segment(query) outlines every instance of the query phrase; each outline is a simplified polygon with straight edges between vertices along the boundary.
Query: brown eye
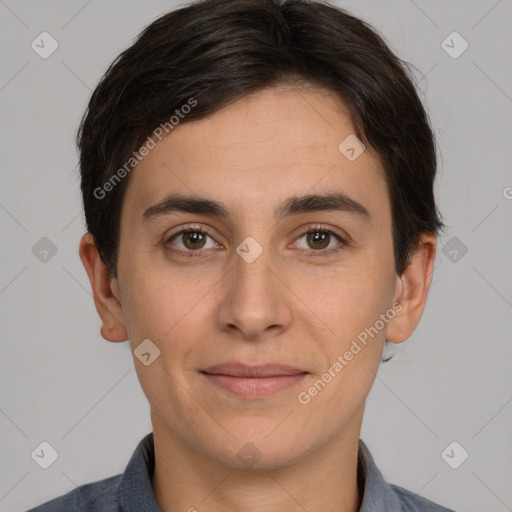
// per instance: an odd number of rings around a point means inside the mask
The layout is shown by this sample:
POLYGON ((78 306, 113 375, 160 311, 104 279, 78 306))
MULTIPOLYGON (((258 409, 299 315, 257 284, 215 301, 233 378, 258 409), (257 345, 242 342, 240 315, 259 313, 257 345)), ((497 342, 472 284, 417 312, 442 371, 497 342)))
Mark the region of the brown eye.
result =
POLYGON ((320 226, 312 226, 312 228, 297 239, 294 245, 298 248, 304 250, 306 256, 327 256, 338 252, 348 245, 344 238, 331 230, 320 226))
POLYGON ((201 249, 205 244, 207 234, 199 231, 185 231, 181 234, 182 240, 184 244, 187 248, 192 250, 201 249))
POLYGON ((174 252, 189 255, 203 253, 202 249, 216 248, 216 243, 208 233, 200 229, 188 229, 180 231, 169 238, 167 242, 171 247, 169 248, 174 252), (211 241, 209 246, 208 244, 208 237, 211 241), (178 249, 172 249, 172 246, 176 247, 178 249))
POLYGON ((330 233, 323 231, 312 231, 307 234, 307 242, 312 248, 317 249, 325 249, 329 244, 331 236, 330 233))

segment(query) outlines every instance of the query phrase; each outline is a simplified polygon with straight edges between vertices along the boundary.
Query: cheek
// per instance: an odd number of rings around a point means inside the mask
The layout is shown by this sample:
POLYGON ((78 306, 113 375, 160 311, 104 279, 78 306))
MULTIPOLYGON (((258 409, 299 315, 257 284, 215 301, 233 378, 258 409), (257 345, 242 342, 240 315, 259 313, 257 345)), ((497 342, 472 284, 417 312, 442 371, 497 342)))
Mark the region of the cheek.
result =
POLYGON ((342 422, 355 413, 367 395, 374 381, 380 361, 386 330, 382 328, 380 316, 388 310, 389 285, 384 275, 379 275, 374 267, 371 273, 361 265, 361 270, 352 269, 344 275, 339 274, 336 279, 331 280, 329 286, 317 291, 317 295, 310 295, 312 303, 322 303, 324 310, 319 316, 325 319, 332 333, 319 340, 327 357, 326 366, 308 382, 308 386, 302 389, 305 393, 304 400, 311 400, 310 404, 315 413, 310 416, 319 421, 342 422), (327 294, 329 300, 324 299, 327 294))
POLYGON ((214 280, 207 280, 188 273, 177 274, 175 269, 138 265, 133 265, 125 268, 128 278, 125 284, 125 291, 123 303, 123 312, 132 345, 136 345, 144 339, 149 338, 163 351, 176 353, 184 344, 179 342, 186 334, 187 340, 201 339, 200 329, 204 327, 206 320, 203 315, 209 306, 211 290, 214 280))
POLYGON ((129 328, 130 338, 133 344, 145 338, 149 338, 158 344, 159 340, 165 337, 167 333, 179 319, 180 309, 183 307, 177 299, 176 294, 170 294, 171 285, 162 276, 159 280, 154 273, 140 270, 134 266, 126 269, 125 273, 123 301, 123 311, 125 322, 129 328))
POLYGON ((329 328, 339 347, 343 347, 358 335, 361 331, 375 323, 381 313, 384 313, 388 306, 387 302, 390 294, 389 281, 381 270, 372 265, 370 269, 361 262, 360 266, 340 269, 334 271, 328 275, 323 275, 321 280, 314 282, 314 278, 309 286, 303 279, 297 295, 305 297, 305 301, 318 317, 322 319, 329 328))

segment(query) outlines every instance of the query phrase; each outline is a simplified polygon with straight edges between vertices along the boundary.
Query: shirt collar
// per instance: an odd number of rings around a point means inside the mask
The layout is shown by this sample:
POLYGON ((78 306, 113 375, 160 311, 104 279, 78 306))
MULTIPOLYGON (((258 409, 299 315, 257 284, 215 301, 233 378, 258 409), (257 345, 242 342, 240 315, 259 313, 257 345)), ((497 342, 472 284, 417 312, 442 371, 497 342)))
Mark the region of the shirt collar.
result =
MULTIPOLYGON (((155 465, 153 431, 140 441, 131 458, 120 482, 120 494, 124 511, 129 512, 162 512, 154 496, 151 479, 155 465)), ((359 438, 358 465, 358 474, 364 490, 361 506, 358 512, 376 512, 384 510, 401 511, 402 507, 398 496, 384 479, 365 443, 359 438)))
POLYGON ((128 512, 162 512, 157 502, 153 492, 151 480, 155 465, 154 446, 153 431, 144 437, 139 443, 129 461, 120 483, 119 493, 123 508, 122 510, 128 512))
POLYGON ((377 467, 368 448, 361 438, 359 441, 358 464, 358 470, 362 472, 364 480, 364 492, 359 512, 366 512, 393 511, 400 512, 402 508, 401 500, 392 488, 389 483, 385 481, 383 475, 377 467))

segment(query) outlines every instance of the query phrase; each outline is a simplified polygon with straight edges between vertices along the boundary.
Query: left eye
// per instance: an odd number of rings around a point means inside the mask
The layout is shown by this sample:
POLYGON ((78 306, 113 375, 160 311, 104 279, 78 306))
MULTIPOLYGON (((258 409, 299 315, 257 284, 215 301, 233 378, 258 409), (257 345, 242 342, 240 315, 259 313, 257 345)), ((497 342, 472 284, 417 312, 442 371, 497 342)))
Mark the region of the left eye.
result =
MULTIPOLYGON (((332 248, 333 247, 329 245, 337 239, 343 246, 344 241, 341 237, 331 231, 327 230, 321 230, 317 229, 308 232, 303 235, 297 239, 297 244, 299 248, 308 249, 312 248, 316 251, 332 248), (306 247, 300 247, 299 240, 306 239, 306 247)), ((334 243, 334 247, 337 245, 334 243)))

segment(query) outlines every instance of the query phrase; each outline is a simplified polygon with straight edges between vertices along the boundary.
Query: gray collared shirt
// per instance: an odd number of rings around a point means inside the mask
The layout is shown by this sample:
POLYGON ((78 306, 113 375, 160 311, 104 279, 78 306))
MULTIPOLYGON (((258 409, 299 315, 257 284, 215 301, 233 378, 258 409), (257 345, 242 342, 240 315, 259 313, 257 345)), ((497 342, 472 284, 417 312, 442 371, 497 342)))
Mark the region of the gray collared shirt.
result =
MULTIPOLYGON (((32 509, 27 512, 162 512, 155 498, 152 487, 151 478, 154 468, 154 444, 152 431, 139 442, 123 474, 115 476, 80 486, 64 495, 32 509)), ((359 512, 454 512, 402 488, 386 482, 363 441, 359 439, 359 469, 364 477, 364 494, 359 512)))

